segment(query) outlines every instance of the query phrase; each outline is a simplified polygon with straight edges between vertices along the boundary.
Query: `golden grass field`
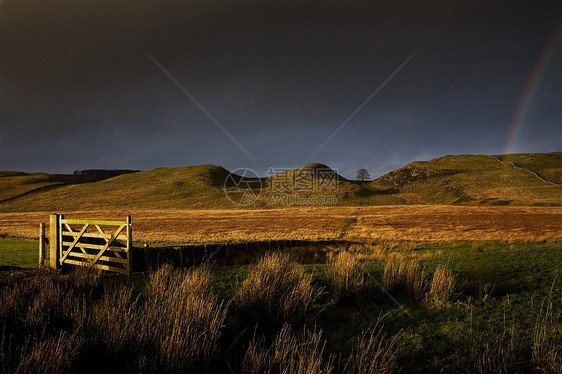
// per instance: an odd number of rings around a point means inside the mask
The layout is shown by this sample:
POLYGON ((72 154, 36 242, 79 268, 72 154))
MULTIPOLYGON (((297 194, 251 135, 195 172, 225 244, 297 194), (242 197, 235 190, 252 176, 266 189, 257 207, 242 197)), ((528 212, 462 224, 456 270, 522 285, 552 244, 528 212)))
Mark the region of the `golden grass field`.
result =
MULTIPOLYGON (((562 241, 562 207, 480 207, 428 205, 412 205, 408 206, 338 207, 317 207, 253 210, 171 210, 87 211, 63 212, 66 218, 123 219, 128 215, 133 216, 133 237, 136 242, 210 243, 273 240, 314 240, 339 239, 366 242, 441 242, 497 240, 506 242, 513 241, 562 241)), ((30 238, 37 238, 39 223, 44 222, 48 224, 50 212, 25 212, 21 213, 0 213, 0 235, 30 238)))

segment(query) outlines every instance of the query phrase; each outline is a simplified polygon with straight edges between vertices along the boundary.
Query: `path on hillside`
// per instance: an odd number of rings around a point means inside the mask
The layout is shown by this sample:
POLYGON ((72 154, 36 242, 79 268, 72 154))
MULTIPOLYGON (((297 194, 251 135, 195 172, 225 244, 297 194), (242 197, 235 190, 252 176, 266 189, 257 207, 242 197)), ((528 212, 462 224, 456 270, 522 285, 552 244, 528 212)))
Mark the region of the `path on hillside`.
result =
POLYGON ((496 160, 496 161, 500 163, 505 163, 503 162, 510 164, 512 167, 530 172, 532 174, 537 178, 542 181, 550 184, 556 186, 560 186, 560 184, 545 178, 540 175, 532 170, 527 168, 517 166, 517 165, 510 161, 504 161, 500 160, 497 156, 491 155, 489 156, 496 160))

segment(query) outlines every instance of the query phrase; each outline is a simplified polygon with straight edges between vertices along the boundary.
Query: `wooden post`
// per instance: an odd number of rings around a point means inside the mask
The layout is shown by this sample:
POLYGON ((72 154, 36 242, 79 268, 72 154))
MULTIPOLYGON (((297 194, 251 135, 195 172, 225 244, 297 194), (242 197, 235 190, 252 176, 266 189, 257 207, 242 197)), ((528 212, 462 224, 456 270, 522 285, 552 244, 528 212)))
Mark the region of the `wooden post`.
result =
POLYGON ((65 218, 63 214, 59 214, 58 217, 57 229, 58 235, 58 249, 59 247, 57 260, 59 269, 62 268, 63 244, 62 226, 61 221, 65 218))
POLYGON ((128 261, 127 265, 128 275, 132 275, 132 221, 132 216, 127 216, 127 261, 128 261))
POLYGON ((146 271, 150 271, 151 270, 149 246, 148 244, 144 244, 144 249, 145 265, 145 269, 146 271))
POLYGON ((50 254, 50 268, 55 269, 59 268, 59 230, 60 214, 50 214, 50 231, 49 240, 50 250, 49 248, 50 254))
POLYGON ((45 238, 45 223, 40 223, 39 238, 39 258, 38 263, 39 267, 43 267, 44 266, 45 256, 45 243, 46 245, 45 238))

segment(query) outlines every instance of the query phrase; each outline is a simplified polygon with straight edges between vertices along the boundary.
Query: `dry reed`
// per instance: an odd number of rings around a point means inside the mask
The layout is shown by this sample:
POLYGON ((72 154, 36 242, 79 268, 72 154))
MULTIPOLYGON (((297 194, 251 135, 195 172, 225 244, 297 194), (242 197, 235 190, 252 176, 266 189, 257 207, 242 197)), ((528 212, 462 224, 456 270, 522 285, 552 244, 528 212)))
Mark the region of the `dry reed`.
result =
POLYGON ((226 316, 227 306, 217 301, 210 287, 211 275, 208 268, 200 268, 187 271, 179 271, 167 266, 152 274, 144 300, 139 300, 133 296, 133 288, 121 284, 100 288, 99 292, 91 292, 99 286, 96 274, 79 281, 74 275, 47 274, 3 288, 0 293, 0 324, 2 331, 0 346, 0 360, 3 368, 13 373, 20 366, 19 372, 63 372, 68 371, 79 350, 83 348, 87 355, 97 354, 122 363, 115 370, 124 370, 132 366, 144 372, 182 372, 206 368, 218 350, 218 343, 226 316))
POLYGON ((19 374, 34 373, 55 374, 70 372, 72 363, 76 358, 84 342, 84 338, 76 331, 69 335, 66 331, 61 331, 59 334, 48 338, 42 341, 36 341, 28 352, 22 355, 22 358, 14 373, 19 374))
POLYGON ((388 341, 386 341, 382 326, 377 322, 375 326, 362 334, 355 344, 353 350, 345 367, 343 372, 346 374, 384 374, 391 373, 394 369, 396 362, 396 357, 395 346, 398 338, 398 334, 388 341))
POLYGON ((501 334, 484 333, 470 336, 470 362, 472 366, 471 372, 484 373, 513 373, 517 372, 517 366, 518 360, 515 351, 515 340, 514 336, 515 332, 513 324, 508 328, 506 325, 501 334))
POLYGON ((359 304, 369 291, 368 283, 366 281, 364 272, 361 266, 354 256, 347 251, 343 251, 334 256, 331 256, 328 261, 327 276, 329 287, 336 302, 346 304, 350 303, 355 304, 359 304))
POLYGON ((215 354, 218 348, 218 342, 227 312, 227 306, 217 301, 210 288, 211 273, 208 268, 198 268, 186 272, 173 269, 169 266, 164 266, 151 275, 147 293, 146 302, 140 312, 142 318, 139 324, 139 340, 142 344, 156 350, 154 357, 150 357, 145 365, 147 370, 161 372, 180 372, 190 368, 209 365, 211 357, 215 354))
POLYGON ((105 296, 98 303, 94 304, 88 314, 89 317, 86 324, 89 335, 92 341, 98 344, 102 343, 106 346, 106 350, 117 356, 128 348, 133 350, 136 343, 136 330, 141 317, 137 305, 137 300, 132 297, 133 288, 122 285, 120 286, 106 290, 105 296))
POLYGON ((442 305, 448 301, 453 293, 455 289, 455 275, 449 270, 439 265, 435 271, 432 278, 427 296, 427 300, 432 303, 436 305, 442 305))
POLYGON ((321 340, 322 332, 312 332, 305 330, 300 336, 292 336, 290 326, 285 324, 276 336, 272 344, 268 349, 264 347, 263 341, 257 341, 255 337, 251 342, 247 350, 242 363, 242 374, 261 374, 272 373, 295 374, 330 374, 333 370, 333 364, 334 358, 331 356, 324 360, 323 355, 325 343, 321 340))
POLYGON ((562 373, 562 325, 556 321, 560 319, 560 312, 556 315, 553 308, 553 303, 550 296, 547 302, 542 304, 533 330, 532 360, 537 369, 546 372, 558 374, 562 373))
POLYGON ((289 255, 280 253, 273 253, 265 256, 250 268, 248 276, 242 283, 237 292, 234 300, 235 306, 241 318, 254 322, 261 322, 265 326, 280 325, 285 322, 292 324, 301 323, 312 305, 319 295, 319 291, 314 289, 311 277, 304 274, 303 268, 292 259, 289 255))
POLYGON ((383 276, 383 286, 390 292, 404 292, 415 300, 419 300, 427 290, 428 284, 425 272, 420 267, 419 262, 412 260, 403 260, 401 261, 388 261, 385 266, 383 276))

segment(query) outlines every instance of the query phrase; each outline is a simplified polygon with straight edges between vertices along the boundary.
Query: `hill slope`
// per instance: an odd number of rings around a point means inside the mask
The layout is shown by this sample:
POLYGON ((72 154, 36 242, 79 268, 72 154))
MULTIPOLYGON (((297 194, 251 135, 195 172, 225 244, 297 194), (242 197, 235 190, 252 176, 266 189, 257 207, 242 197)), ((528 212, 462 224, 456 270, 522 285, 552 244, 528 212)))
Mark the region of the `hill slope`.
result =
POLYGON ((264 181, 265 191, 260 196, 259 201, 276 206, 301 205, 393 205, 406 203, 404 199, 388 193, 388 188, 379 188, 366 182, 348 180, 337 173, 326 165, 318 163, 312 163, 299 168, 283 171, 268 178, 264 181), (277 198, 280 194, 282 198, 277 198))
POLYGON ((427 161, 416 161, 383 176, 372 183, 374 186, 398 189, 398 194, 408 198, 413 202, 448 204, 487 205, 560 205, 562 201, 562 188, 559 184, 562 171, 562 152, 545 154, 507 155, 498 156, 476 155, 445 156, 427 161))
POLYGON ((69 185, 37 194, 29 195, 0 204, 0 211, 25 211, 42 210, 46 211, 63 210, 119 208, 192 208, 202 204, 207 207, 221 206, 215 202, 224 198, 223 183, 229 172, 221 167, 209 165, 175 168, 161 168, 129 174, 121 175, 101 181, 76 185, 69 185))
POLYGON ((251 204, 241 206, 230 200, 226 193, 237 190, 241 177, 228 178, 229 171, 219 166, 207 165, 157 169, 121 175, 100 181, 87 181, 76 176, 53 176, 46 174, 0 173, 0 212, 37 211, 69 211, 93 209, 182 209, 205 208, 215 209, 280 207, 292 205, 377 205, 422 204, 497 205, 537 205, 562 206, 562 152, 545 154, 487 155, 446 156, 426 161, 416 161, 389 173, 372 182, 348 181, 323 164, 310 164, 265 178, 251 180, 250 189, 259 198, 251 204))
POLYGON ((56 174, 54 175, 42 173, 4 172, 0 172, 0 202, 8 201, 32 194, 43 192, 64 186, 74 184, 90 183, 110 178, 118 175, 136 172, 132 170, 85 170, 79 171, 72 175, 56 174))
POLYGON ((527 169, 535 173, 542 178, 557 184, 562 184, 562 152, 552 152, 554 153, 538 154, 519 154, 501 155, 496 157, 502 161, 511 163, 513 166, 527 169))

